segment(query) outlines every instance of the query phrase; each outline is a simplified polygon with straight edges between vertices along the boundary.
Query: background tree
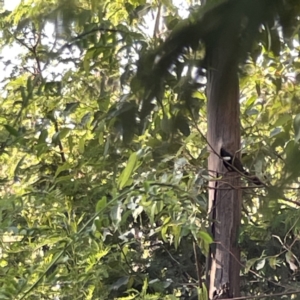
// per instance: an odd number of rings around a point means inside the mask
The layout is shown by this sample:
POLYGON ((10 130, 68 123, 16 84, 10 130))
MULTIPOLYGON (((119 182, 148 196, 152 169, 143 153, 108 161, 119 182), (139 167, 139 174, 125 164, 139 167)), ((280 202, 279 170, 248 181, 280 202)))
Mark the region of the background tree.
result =
MULTIPOLYGON (((228 15, 243 11, 255 15, 255 6, 242 7, 249 1, 223 1, 202 7, 190 6, 191 17, 182 22, 176 7, 169 1, 160 6, 143 2, 53 1, 35 1, 23 3, 12 12, 4 11, 1 18, 2 48, 17 44, 23 49, 17 61, 12 59, 5 61, 6 75, 1 96, 1 229, 2 233, 0 294, 2 299, 149 299, 206 299, 208 295, 204 284, 206 259, 212 240, 206 208, 208 183, 206 125, 206 73, 209 42, 228 15), (154 34, 145 29, 152 15, 155 19, 154 34)), ((266 14, 271 23, 266 22, 256 30, 266 16, 262 14, 253 24, 241 22, 242 37, 246 40, 240 47, 238 72, 240 79, 242 157, 245 167, 262 178, 266 186, 262 189, 244 189, 242 221, 237 241, 241 251, 241 294, 252 296, 266 294, 281 297, 289 293, 298 294, 299 243, 298 182, 299 129, 297 73, 299 60, 297 2, 290 1, 279 10, 282 1, 276 1, 276 6, 266 14)), ((226 179, 220 175, 216 180, 221 183, 226 179)), ((223 162, 218 158, 219 167, 223 162)))

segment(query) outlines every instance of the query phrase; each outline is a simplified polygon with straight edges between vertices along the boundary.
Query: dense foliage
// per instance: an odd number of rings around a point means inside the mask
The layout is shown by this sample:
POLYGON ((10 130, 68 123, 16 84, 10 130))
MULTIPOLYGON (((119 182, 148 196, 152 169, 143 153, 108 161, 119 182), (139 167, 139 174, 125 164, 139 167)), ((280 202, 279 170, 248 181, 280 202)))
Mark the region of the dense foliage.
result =
MULTIPOLYGON (((208 232, 207 201, 207 166, 205 70, 198 66, 205 57, 205 48, 203 44, 191 45, 161 77, 156 72, 154 95, 150 95, 151 102, 143 102, 151 69, 155 51, 174 27, 181 28, 179 10, 170 0, 160 4, 143 1, 33 0, 22 3, 13 12, 3 11, 1 17, 1 45, 4 54, 18 49, 18 57, 3 57, 3 77, 1 99, 0 160, 1 204, 0 208, 1 252, 0 299, 164 299, 206 299, 205 278, 205 257, 212 240, 208 232)), ((243 163, 265 183, 260 189, 243 179, 243 222, 239 242, 242 253, 242 291, 244 295, 279 294, 284 297, 286 291, 296 293, 299 285, 300 223, 299 207, 300 133, 300 92, 299 83, 300 63, 299 22, 289 39, 280 37, 280 27, 261 26, 261 35, 247 57, 242 56, 240 71, 242 142, 243 163)), ((201 7, 190 6, 193 19, 201 7)))

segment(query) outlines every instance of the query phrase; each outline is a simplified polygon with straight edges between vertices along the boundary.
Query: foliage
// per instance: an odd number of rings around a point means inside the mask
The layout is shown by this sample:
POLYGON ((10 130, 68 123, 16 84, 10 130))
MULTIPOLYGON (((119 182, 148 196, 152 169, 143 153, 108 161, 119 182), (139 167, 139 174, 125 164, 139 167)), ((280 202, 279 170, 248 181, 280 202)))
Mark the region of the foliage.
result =
MULTIPOLYGON (((12 12, 3 12, 1 20, 2 46, 19 44, 22 50, 19 61, 6 60, 8 76, 4 79, 1 100, 0 160, 1 200, 0 228, 2 233, 0 299, 191 299, 206 295, 205 287, 196 288, 204 278, 205 260, 211 240, 206 211, 207 187, 206 150, 205 71, 199 65, 205 56, 205 45, 193 45, 178 57, 176 52, 174 65, 162 76, 162 68, 152 75, 152 62, 167 33, 181 24, 176 7, 170 2, 164 1, 165 19, 161 16, 162 6, 141 1, 31 1, 22 4, 12 12), (152 93, 145 114, 141 114, 140 102, 150 86, 152 93), (148 34, 147 26, 150 21, 157 24, 163 20, 168 32, 161 30, 162 24, 155 26, 153 37, 148 34), (149 81, 149 73, 157 86, 153 90, 153 81, 149 81)), ((299 233, 300 225, 298 209, 299 144, 299 54, 298 33, 294 30, 290 40, 284 42, 273 32, 266 36, 273 42, 280 40, 280 56, 275 55, 274 44, 257 43, 247 61, 240 66, 241 116, 243 132, 243 163, 266 183, 264 187, 245 189, 244 212, 240 238, 243 260, 243 292, 247 295, 282 292, 288 289, 294 291, 299 283, 299 233)), ((226 5, 226 0, 213 6, 209 12, 226 5)))

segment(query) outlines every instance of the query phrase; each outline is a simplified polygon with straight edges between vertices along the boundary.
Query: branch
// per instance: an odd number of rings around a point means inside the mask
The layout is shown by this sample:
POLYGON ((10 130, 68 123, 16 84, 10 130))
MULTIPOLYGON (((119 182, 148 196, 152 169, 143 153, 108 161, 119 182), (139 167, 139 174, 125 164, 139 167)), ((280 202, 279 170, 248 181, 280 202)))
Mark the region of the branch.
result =
MULTIPOLYGON (((60 139, 58 135, 58 145, 60 150, 60 153, 63 164, 64 162, 65 164, 66 160, 63 147, 60 139)), ((55 132, 58 134, 59 130, 57 121, 55 120, 54 119, 55 132)))
POLYGON ((240 300, 253 299, 270 298, 272 297, 274 299, 278 296, 282 296, 296 294, 300 294, 300 290, 294 290, 296 291, 292 291, 272 294, 256 295, 239 297, 229 298, 221 299, 224 300, 240 300))
POLYGON ((201 264, 200 264, 198 256, 197 245, 195 241, 193 241, 193 248, 194 254, 196 265, 197 274, 198 280, 198 284, 201 289, 202 285, 202 278, 201 273, 202 273, 201 271, 202 267, 201 269, 201 264))
POLYGON ((161 15, 162 3, 159 3, 158 9, 155 21, 154 31, 153 34, 153 38, 156 38, 158 36, 159 32, 159 26, 161 15))
POLYGON ((75 37, 69 42, 65 43, 58 51, 58 53, 62 51, 66 48, 67 48, 71 47, 73 43, 82 38, 89 35, 89 34, 100 31, 106 32, 121 33, 128 34, 131 32, 127 32, 123 30, 116 29, 110 28, 112 29, 101 27, 96 27, 92 29, 84 32, 80 34, 75 37))

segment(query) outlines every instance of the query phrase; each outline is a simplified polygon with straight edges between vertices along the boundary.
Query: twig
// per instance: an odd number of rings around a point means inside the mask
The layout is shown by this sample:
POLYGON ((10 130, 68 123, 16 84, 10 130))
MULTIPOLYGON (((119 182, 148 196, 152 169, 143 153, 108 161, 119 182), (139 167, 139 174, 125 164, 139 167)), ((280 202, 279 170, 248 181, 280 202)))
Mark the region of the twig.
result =
POLYGON ((268 298, 272 297, 274 299, 278 296, 282 296, 296 294, 300 294, 300 290, 295 290, 297 291, 288 291, 280 293, 271 294, 257 295, 239 297, 229 298, 221 299, 224 300, 238 300, 255 299, 268 298))
POLYGON ((202 279, 201 272, 202 274, 201 269, 202 269, 198 257, 197 245, 195 241, 193 241, 193 248, 194 254, 196 265, 197 275, 198 279, 198 283, 199 287, 202 287, 202 279))
POLYGON ((65 48, 69 48, 72 44, 83 37, 84 37, 92 33, 99 31, 109 32, 116 33, 123 33, 128 34, 131 32, 127 32, 123 30, 116 29, 112 29, 100 27, 96 27, 88 31, 86 31, 80 34, 75 37, 69 42, 65 43, 58 51, 58 53, 65 49, 65 48))
POLYGON ((123 250, 122 245, 121 247, 120 243, 117 244, 124 258, 126 264, 129 268, 132 273, 132 274, 136 274, 138 272, 135 272, 130 264, 124 251, 123 250))
MULTIPOLYGON (((60 151, 60 153, 63 164, 64 162, 65 164, 66 160, 63 147, 60 139, 58 135, 58 142, 57 141, 60 151)), ((58 134, 59 133, 59 129, 58 124, 56 120, 54 120, 55 132, 58 134)))
POLYGON ((159 32, 159 26, 161 15, 162 4, 163 3, 159 2, 157 14, 156 16, 154 29, 153 34, 153 38, 156 38, 159 32))

